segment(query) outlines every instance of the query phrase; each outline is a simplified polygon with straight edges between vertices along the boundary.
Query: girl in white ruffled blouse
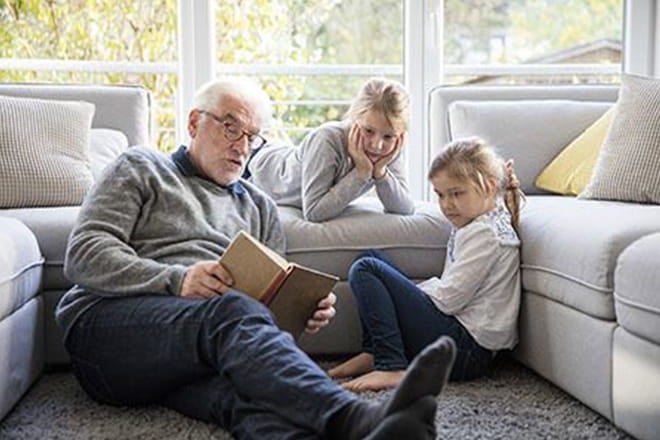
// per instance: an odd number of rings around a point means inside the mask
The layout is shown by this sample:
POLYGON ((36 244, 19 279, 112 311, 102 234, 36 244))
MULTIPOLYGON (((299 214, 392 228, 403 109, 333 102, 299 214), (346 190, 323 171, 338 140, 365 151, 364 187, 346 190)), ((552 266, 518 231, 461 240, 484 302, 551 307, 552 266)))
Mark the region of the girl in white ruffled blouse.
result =
POLYGON ((416 285, 395 267, 381 251, 371 251, 356 260, 349 271, 349 282, 357 303, 363 331, 363 352, 329 371, 330 376, 336 378, 355 377, 343 385, 347 388, 356 391, 387 389, 398 385, 411 359, 425 347, 444 334, 452 337, 456 343, 457 355, 450 379, 466 380, 481 376, 491 367, 495 354, 500 350, 513 348, 517 341, 517 320, 520 300, 519 239, 513 224, 517 222, 519 189, 511 162, 506 163, 478 137, 451 142, 433 160, 429 174, 429 179, 437 195, 441 210, 452 225, 443 273, 440 278, 435 277, 416 285))

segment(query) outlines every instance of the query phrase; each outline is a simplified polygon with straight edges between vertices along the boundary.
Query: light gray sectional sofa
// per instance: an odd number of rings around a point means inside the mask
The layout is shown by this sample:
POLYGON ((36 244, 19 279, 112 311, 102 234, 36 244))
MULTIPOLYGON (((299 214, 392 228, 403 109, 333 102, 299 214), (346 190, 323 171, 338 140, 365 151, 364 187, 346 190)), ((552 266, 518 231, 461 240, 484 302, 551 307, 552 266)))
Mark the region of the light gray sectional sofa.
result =
POLYGON ((429 122, 431 145, 437 148, 452 138, 473 135, 481 136, 497 147, 504 157, 514 157, 521 184, 529 198, 521 217, 523 299, 520 317, 520 342, 515 351, 516 358, 638 438, 657 439, 660 429, 660 258, 660 206, 595 200, 545 194, 532 183, 551 159, 616 101, 618 88, 613 86, 564 86, 542 87, 499 86, 495 87, 436 87, 430 95, 431 118, 429 122))
MULTIPOLYGON (((428 126, 432 145, 437 148, 453 137, 479 134, 497 145, 504 157, 515 157, 517 173, 529 197, 521 221, 523 289, 519 345, 515 352, 516 358, 634 435, 646 439, 654 438, 660 429, 660 263, 660 206, 582 200, 545 194, 535 188, 533 182, 543 166, 616 100, 617 88, 610 86, 574 87, 438 87, 430 94, 431 116, 428 126)), ((43 369, 44 362, 48 365, 67 362, 52 314, 54 304, 70 284, 63 276, 61 266, 67 236, 77 215, 77 207, 0 210, 0 264, 0 322, 0 415, 1 419, 43 369)), ((354 353, 360 349, 360 329, 355 306, 346 281, 349 263, 366 248, 383 248, 410 277, 419 280, 442 273, 449 227, 433 202, 418 202, 416 215, 405 217, 383 214, 379 202, 361 199, 338 218, 318 225, 304 221, 299 210, 284 207, 280 209, 287 237, 289 259, 336 274, 341 278, 336 288, 338 314, 329 327, 314 336, 304 336, 299 343, 312 354, 354 353)), ((48 97, 88 100, 102 92, 106 98, 94 101, 98 110, 93 123, 97 127, 130 123, 119 128, 127 134, 130 144, 147 143, 149 95, 137 88, 61 86, 56 91, 46 88, 11 90, 17 94, 49 92, 48 97), (109 117, 98 118, 111 101, 109 117)), ((0 86, 1 95, 8 86, 0 86)))
MULTIPOLYGON (((72 284, 64 277, 62 267, 67 238, 77 216, 78 206, 40 208, 0 209, 0 421, 43 370, 45 364, 54 365, 67 362, 68 358, 63 348, 60 332, 54 321, 53 310, 58 300, 72 284)), ((144 88, 135 87, 38 85, 34 84, 0 84, 0 95, 93 102, 96 108, 92 123, 90 158, 94 175, 129 145, 148 143, 150 134, 150 95, 144 88)))

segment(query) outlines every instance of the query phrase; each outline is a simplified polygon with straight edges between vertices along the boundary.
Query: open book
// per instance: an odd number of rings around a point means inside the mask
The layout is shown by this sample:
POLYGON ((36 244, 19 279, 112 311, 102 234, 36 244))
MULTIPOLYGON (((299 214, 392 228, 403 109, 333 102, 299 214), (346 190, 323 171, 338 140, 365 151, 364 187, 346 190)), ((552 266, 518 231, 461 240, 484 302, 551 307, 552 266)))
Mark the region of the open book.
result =
POLYGON ((288 261, 244 231, 240 231, 234 238, 220 259, 220 263, 229 271, 234 281, 233 288, 251 296, 268 306, 274 314, 278 325, 283 330, 289 332, 296 338, 303 332, 307 321, 316 309, 320 299, 328 295, 338 280, 335 276, 311 269, 288 261))

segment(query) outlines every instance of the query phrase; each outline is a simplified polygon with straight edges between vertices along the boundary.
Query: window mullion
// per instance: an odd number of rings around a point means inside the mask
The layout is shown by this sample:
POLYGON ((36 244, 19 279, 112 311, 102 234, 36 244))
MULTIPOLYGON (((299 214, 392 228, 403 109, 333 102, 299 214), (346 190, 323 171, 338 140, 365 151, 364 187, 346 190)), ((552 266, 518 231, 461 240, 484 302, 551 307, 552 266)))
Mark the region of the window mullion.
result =
POLYGON ((405 6, 405 68, 404 73, 405 83, 411 97, 411 115, 407 154, 409 183, 410 192, 416 198, 429 199, 428 183, 426 179, 426 172, 432 148, 429 144, 429 111, 427 99, 429 91, 442 79, 442 68, 443 0, 407 0, 405 6))
POLYGON ((187 129, 188 112, 192 103, 195 92, 201 85, 215 77, 215 68, 216 50, 215 43, 214 0, 178 0, 177 4, 178 12, 178 30, 177 35, 179 51, 178 64, 178 88, 176 108, 177 113, 176 122, 176 137, 177 143, 186 143, 188 138, 187 129))
POLYGON ((652 76, 654 72, 654 56, 657 51, 655 40, 656 9, 654 0, 629 0, 625 2, 624 25, 624 72, 652 76))

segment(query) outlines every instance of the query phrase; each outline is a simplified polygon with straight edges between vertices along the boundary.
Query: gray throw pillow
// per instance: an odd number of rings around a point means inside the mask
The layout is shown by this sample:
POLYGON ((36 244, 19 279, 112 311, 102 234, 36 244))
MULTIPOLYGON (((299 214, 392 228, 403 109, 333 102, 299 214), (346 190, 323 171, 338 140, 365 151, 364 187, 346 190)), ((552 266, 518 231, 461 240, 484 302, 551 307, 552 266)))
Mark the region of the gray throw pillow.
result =
POLYGON ((79 205, 93 182, 88 154, 91 121, 95 109, 94 105, 86 102, 60 101, 0 96, 0 208, 13 208, 45 206, 79 205))
POLYGON ((588 199, 600 199, 660 204, 660 80, 632 75, 623 74, 621 86, 611 127, 601 148, 590 182, 578 197, 588 199))

